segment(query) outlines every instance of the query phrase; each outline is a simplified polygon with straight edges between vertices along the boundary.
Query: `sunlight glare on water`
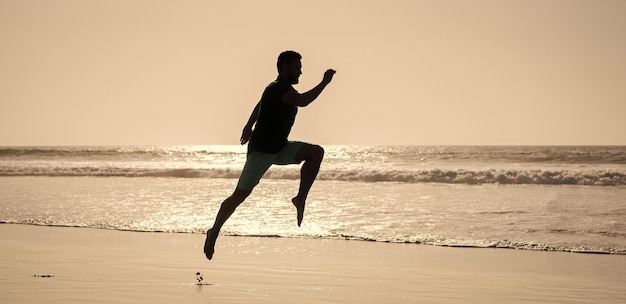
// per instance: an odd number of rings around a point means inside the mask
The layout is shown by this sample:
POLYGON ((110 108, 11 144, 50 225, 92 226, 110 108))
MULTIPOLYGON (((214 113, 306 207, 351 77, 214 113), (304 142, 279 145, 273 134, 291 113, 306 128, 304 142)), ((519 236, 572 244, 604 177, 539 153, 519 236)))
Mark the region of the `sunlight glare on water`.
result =
MULTIPOLYGON (((326 146, 325 159, 309 197, 302 227, 296 225, 295 210, 290 200, 298 191, 300 166, 274 166, 267 172, 259 185, 224 226, 222 233, 240 235, 276 235, 294 237, 346 238, 398 242, 415 242, 443 245, 571 250, 590 247, 603 252, 621 252, 626 250, 626 227, 623 222, 626 173, 625 147, 548 147, 326 146)), ((204 233, 213 222, 222 201, 232 193, 246 158, 246 146, 178 146, 174 147, 19 147, 0 149, 0 221, 11 223, 76 226, 109 229, 204 233)))

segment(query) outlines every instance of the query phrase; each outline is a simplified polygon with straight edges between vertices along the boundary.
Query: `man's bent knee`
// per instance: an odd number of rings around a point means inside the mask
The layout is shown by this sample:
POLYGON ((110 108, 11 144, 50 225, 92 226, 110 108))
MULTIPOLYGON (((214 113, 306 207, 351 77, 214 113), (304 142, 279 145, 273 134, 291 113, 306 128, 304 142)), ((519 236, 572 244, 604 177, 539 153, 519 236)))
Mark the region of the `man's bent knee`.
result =
POLYGON ((301 148, 296 157, 298 161, 306 161, 310 160, 315 161, 320 161, 320 163, 324 155, 324 148, 318 145, 308 144, 301 148))
POLYGON ((313 151, 314 157, 314 158, 319 160, 320 161, 323 159, 325 151, 324 151, 323 147, 322 147, 318 145, 314 145, 313 147, 314 153, 313 151))

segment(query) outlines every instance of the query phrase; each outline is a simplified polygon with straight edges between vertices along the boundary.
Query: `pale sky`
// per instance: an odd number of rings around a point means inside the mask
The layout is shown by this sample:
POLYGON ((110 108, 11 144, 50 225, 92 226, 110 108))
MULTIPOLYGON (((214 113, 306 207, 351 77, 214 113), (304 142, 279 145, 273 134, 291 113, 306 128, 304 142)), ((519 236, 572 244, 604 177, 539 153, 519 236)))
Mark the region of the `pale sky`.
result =
POLYGON ((536 0, 326 1, 288 1, 30 0, 0 0, 0 145, 123 145, 238 144, 241 131, 265 86, 276 77, 276 58, 282 50, 296 50, 303 55, 303 74, 296 89, 303 92, 317 84, 328 67, 338 70, 333 81, 314 104, 301 108, 290 138, 321 144, 404 145, 626 145, 626 1, 620 0, 536 0))

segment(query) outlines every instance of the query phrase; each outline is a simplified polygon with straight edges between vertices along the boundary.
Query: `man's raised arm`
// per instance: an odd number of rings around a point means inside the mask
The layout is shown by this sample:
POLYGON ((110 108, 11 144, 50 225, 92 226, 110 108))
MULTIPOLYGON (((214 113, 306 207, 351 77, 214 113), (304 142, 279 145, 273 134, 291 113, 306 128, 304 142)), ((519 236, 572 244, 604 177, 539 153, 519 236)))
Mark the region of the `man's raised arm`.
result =
POLYGON ((323 80, 316 86, 312 89, 306 92, 301 94, 297 92, 293 91, 284 94, 281 100, 284 103, 293 105, 301 107, 305 107, 314 101, 331 81, 336 71, 331 69, 329 69, 324 73, 323 80))

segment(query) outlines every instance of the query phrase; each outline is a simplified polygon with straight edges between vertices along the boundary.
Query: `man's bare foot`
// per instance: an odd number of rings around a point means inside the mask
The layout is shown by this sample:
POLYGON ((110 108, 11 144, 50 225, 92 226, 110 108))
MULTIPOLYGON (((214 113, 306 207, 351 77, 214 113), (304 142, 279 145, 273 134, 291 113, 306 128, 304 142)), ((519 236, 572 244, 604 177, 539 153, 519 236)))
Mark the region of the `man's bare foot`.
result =
POLYGON ((300 228, 301 225, 301 221, 302 223, 305 207, 305 201, 300 199, 299 197, 294 197, 292 200, 293 205, 296 207, 297 211, 297 223, 300 228))
POLYGON ((207 259, 211 260, 214 253, 214 248, 215 244, 218 234, 215 234, 211 231, 214 229, 209 229, 206 234, 206 238, 204 246, 204 252, 207 258, 207 259))

